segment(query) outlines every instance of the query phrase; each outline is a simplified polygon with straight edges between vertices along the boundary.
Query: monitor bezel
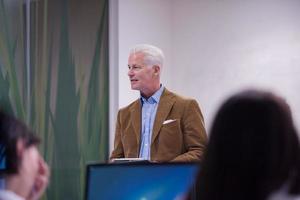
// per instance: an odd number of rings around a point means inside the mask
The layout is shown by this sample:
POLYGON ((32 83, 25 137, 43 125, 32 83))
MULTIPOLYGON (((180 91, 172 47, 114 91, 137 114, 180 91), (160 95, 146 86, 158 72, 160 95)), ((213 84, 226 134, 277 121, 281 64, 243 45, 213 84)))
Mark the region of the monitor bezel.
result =
POLYGON ((109 166, 113 167, 128 166, 168 166, 187 166, 194 165, 198 167, 200 170, 200 162, 143 162, 139 161, 137 162, 133 162, 115 163, 92 163, 86 164, 85 181, 85 189, 84 196, 86 200, 88 200, 88 193, 90 174, 90 169, 94 167, 105 167, 109 166))

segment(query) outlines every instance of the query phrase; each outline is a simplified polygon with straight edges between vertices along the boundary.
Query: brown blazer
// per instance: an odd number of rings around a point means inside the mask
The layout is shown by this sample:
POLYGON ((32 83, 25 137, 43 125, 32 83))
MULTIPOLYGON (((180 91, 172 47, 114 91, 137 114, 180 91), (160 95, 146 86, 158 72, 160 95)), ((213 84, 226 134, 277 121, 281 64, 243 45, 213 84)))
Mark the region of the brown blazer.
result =
MULTIPOLYGON (((202 114, 196 100, 182 97, 165 89, 164 90, 160 99, 153 127, 152 137, 151 138, 151 161, 157 161, 161 162, 166 161, 197 161, 201 160, 207 143, 207 136, 204 126, 204 122, 202 114), (164 122, 167 120, 175 120, 168 123, 164 122)), ((114 149, 111 155, 110 159, 117 158, 135 158, 139 156, 140 145, 141 141, 141 100, 138 99, 126 107, 119 110, 117 120, 114 145, 114 149)))

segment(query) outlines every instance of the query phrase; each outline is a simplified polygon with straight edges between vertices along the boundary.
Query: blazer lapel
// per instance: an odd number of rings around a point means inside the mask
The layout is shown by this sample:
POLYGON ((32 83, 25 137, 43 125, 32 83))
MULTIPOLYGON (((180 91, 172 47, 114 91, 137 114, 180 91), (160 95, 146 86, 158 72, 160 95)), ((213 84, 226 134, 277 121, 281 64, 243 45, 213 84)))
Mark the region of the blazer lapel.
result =
POLYGON ((175 101, 173 94, 166 89, 165 90, 160 99, 156 114, 155 121, 153 127, 153 131, 151 140, 151 144, 153 143, 158 135, 160 129, 163 123, 166 119, 175 101))
POLYGON ((130 110, 131 114, 131 122, 134 129, 134 130, 137 140, 138 148, 140 145, 140 138, 141 128, 140 130, 141 124, 141 103, 139 98, 133 105, 130 110))

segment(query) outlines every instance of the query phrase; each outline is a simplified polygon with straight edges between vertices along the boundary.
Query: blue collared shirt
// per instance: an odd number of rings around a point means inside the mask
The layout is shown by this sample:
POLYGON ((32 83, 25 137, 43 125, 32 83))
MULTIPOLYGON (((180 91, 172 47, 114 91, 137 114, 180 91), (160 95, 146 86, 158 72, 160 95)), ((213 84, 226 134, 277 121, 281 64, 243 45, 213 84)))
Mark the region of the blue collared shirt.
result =
POLYGON ((159 90, 155 92, 152 96, 147 99, 143 97, 141 97, 142 109, 142 120, 141 139, 141 143, 139 157, 148 160, 150 160, 150 155, 151 139, 154 121, 155 119, 156 113, 160 98, 165 87, 161 86, 159 90))

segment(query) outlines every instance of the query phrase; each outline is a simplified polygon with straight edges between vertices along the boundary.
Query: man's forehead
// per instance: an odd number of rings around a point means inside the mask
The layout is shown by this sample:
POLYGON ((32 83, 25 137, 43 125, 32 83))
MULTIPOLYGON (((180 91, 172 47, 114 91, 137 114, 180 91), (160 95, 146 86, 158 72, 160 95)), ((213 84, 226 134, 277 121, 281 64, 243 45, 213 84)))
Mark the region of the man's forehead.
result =
POLYGON ((129 56, 130 57, 144 57, 144 53, 142 52, 131 52, 129 56))
POLYGON ((144 60, 144 54, 140 52, 135 52, 137 53, 132 53, 129 55, 128 62, 143 62, 144 60))

